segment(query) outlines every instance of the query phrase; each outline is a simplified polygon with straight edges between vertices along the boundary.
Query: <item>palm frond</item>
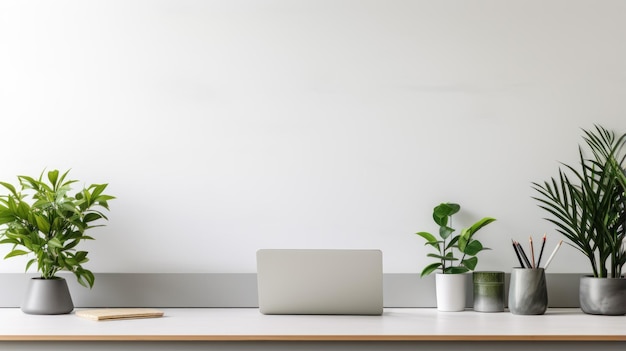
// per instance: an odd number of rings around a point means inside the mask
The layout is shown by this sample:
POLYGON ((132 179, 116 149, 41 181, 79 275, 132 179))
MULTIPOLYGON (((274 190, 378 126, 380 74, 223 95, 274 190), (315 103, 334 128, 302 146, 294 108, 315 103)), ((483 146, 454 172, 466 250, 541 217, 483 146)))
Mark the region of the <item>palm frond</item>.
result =
POLYGON ((550 214, 547 220, 556 226, 556 230, 564 236, 589 259, 594 275, 600 277, 617 277, 621 275, 622 268, 626 262, 626 255, 623 244, 626 234, 626 171, 624 167, 626 155, 622 155, 626 141, 626 133, 616 137, 615 133, 597 125, 594 130, 584 130, 583 138, 593 157, 586 156, 582 147, 578 147, 579 159, 579 168, 565 164, 559 170, 558 177, 543 183, 532 183, 534 189, 540 195, 532 198, 539 202, 539 207, 550 214))

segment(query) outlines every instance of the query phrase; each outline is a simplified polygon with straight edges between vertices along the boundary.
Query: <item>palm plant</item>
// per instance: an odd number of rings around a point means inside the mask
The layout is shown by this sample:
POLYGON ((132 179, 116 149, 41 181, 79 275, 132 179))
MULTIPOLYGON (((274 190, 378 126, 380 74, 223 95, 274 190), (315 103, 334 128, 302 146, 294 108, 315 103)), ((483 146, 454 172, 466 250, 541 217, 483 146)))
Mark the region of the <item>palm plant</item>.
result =
POLYGON ((596 125, 594 130, 583 130, 585 143, 592 153, 588 156, 584 154, 583 148, 579 146, 580 169, 576 169, 572 166, 562 163, 563 167, 559 169, 559 176, 543 183, 531 183, 540 196, 533 198, 539 202, 539 206, 553 216, 546 219, 557 226, 556 230, 567 238, 572 243, 568 243, 586 256, 590 263, 594 277, 604 278, 608 277, 615 278, 621 277, 623 267, 626 262, 626 252, 624 246, 624 240, 626 236, 626 173, 625 168, 626 156, 623 152, 626 144, 626 133, 618 136, 613 132, 596 125))

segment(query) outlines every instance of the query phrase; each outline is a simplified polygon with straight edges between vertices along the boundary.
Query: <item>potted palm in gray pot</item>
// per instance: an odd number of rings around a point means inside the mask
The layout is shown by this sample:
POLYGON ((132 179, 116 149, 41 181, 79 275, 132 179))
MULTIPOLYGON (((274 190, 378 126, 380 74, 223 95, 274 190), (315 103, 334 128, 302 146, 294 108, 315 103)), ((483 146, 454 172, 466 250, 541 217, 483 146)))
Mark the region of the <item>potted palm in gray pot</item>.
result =
POLYGON ((626 261, 624 242, 626 235, 626 180, 624 147, 626 143, 626 133, 618 136, 613 132, 597 125, 593 130, 583 130, 586 150, 579 146, 579 167, 563 164, 558 176, 543 183, 533 183, 533 187, 539 194, 535 199, 539 202, 539 206, 551 215, 548 220, 556 226, 556 230, 569 240, 569 244, 582 253, 589 261, 592 274, 581 277, 579 296, 581 308, 586 314, 621 315, 626 314, 626 280, 622 275, 622 269, 626 261))
POLYGON ((57 170, 44 172, 37 178, 18 175, 19 189, 7 182, 0 183, 9 193, 5 195, 0 195, 0 244, 12 245, 11 251, 4 258, 32 255, 31 259, 27 261, 26 272, 32 266, 36 266, 40 276, 31 280, 21 307, 22 311, 29 314, 63 314, 73 311, 73 305, 65 279, 56 274, 61 271, 68 271, 74 274, 81 285, 92 288, 95 279, 93 273, 82 266, 88 261, 87 251, 78 251, 77 247, 81 241, 94 239, 86 234, 87 229, 100 226, 99 221, 108 219, 101 210, 108 210, 108 201, 115 197, 104 194, 107 184, 93 184, 85 187, 74 195, 70 195, 71 186, 77 180, 66 180, 69 170, 62 174, 57 170))

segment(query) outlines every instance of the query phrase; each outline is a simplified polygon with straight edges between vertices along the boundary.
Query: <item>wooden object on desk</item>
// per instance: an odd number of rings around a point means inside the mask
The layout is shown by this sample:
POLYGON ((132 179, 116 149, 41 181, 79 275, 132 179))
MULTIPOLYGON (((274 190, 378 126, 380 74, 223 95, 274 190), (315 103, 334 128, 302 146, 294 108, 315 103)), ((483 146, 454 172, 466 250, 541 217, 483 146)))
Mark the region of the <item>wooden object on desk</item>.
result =
POLYGON ((162 317, 164 313, 160 310, 145 308, 100 308, 102 309, 82 310, 75 312, 77 316, 97 321, 104 320, 133 319, 146 318, 153 318, 162 317))

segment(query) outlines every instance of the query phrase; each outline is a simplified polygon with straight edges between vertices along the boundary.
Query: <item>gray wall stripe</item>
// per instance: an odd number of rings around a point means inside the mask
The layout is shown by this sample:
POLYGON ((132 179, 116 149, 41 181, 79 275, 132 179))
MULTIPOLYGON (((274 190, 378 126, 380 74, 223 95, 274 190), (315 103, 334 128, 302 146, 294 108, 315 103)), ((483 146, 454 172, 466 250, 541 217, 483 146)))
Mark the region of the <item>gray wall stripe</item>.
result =
MULTIPOLYGON (((257 307, 256 273, 98 273, 93 290, 78 285, 73 275, 63 275, 67 280, 76 307, 159 307, 163 308, 210 307, 257 307)), ((436 307, 434 276, 430 276, 420 279, 418 274, 399 274, 389 273, 384 275, 384 307, 436 307)), ((578 287, 580 274, 548 274, 547 278, 550 307, 578 307, 578 287)), ((0 307, 19 307, 30 278, 36 275, 16 273, 1 273, 0 278, 0 307)), ((467 282, 468 289, 467 298, 467 306, 472 307, 472 288, 471 275, 468 275, 467 282)), ((509 275, 507 273, 507 288, 509 275)))

